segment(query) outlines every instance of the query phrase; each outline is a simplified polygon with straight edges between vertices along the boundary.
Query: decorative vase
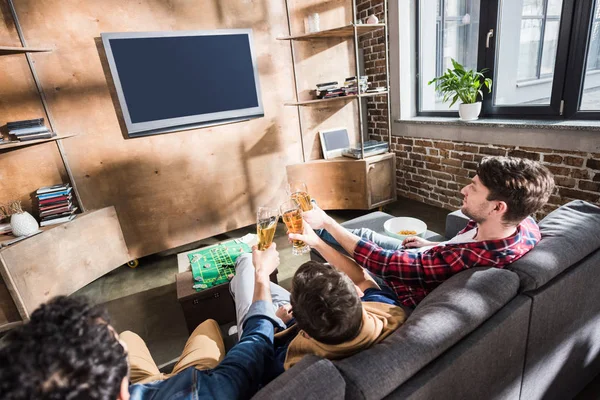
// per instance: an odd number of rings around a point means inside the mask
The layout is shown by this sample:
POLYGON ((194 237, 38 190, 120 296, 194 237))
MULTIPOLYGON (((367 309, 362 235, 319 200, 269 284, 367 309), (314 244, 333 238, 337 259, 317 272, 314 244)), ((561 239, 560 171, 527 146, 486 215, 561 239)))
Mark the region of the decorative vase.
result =
POLYGON ((31 234, 38 231, 39 227, 38 223, 32 215, 27 212, 20 213, 16 213, 11 216, 10 225, 11 223, 12 232, 14 236, 23 236, 31 234))
POLYGON ((460 119, 466 121, 470 121, 477 120, 479 115, 481 111, 481 102, 478 102, 470 104, 461 103, 459 106, 459 113, 460 119))

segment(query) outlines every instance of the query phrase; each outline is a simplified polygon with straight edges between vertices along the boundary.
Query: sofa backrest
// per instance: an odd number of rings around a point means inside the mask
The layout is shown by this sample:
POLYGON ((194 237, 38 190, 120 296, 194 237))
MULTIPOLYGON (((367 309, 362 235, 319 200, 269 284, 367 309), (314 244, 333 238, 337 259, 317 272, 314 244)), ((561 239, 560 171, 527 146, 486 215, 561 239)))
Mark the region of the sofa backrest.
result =
POLYGON ((424 299, 400 328, 382 342, 369 349, 348 358, 333 362, 347 381, 346 398, 356 398, 379 399, 387 395, 407 380, 422 368, 474 330, 517 295, 519 284, 518 276, 510 271, 500 269, 474 268, 457 274, 438 287, 424 299))
POLYGON ((344 399, 346 386, 344 380, 331 361, 312 355, 304 357, 300 362, 260 390, 252 399, 254 400, 287 399, 312 399, 319 400, 330 399, 335 400, 340 399, 344 399))
POLYGON ((521 291, 528 291, 536 289, 544 285, 572 265, 578 262, 596 250, 600 248, 600 207, 580 200, 576 200, 560 207, 548 215, 539 223, 542 239, 529 253, 507 267, 518 275, 521 281, 521 291))

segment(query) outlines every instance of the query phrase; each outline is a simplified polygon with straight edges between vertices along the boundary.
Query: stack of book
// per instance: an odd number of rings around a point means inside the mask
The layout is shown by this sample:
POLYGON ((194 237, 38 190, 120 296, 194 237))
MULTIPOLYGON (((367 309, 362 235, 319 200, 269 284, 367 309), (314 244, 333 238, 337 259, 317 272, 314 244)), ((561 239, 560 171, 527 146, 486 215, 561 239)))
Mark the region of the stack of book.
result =
POLYGON ((320 83, 316 85, 316 94, 317 98, 321 99, 332 98, 346 95, 341 87, 340 89, 338 82, 327 82, 325 83, 320 83))
POLYGON ((11 224, 9 223, 0 223, 0 235, 9 234, 12 232, 11 224))
POLYGON ((38 199, 41 222, 39 226, 44 226, 66 222, 70 221, 75 218, 75 212, 77 209, 72 202, 72 189, 68 183, 41 188, 37 190, 36 195, 38 199))
POLYGON ((368 78, 367 76, 360 76, 358 80, 356 76, 352 76, 354 77, 349 77, 345 80, 343 89, 346 95, 356 95, 360 93, 365 93, 369 85, 368 78))
POLYGON ((44 118, 36 118, 38 119, 25 120, 6 123, 7 125, 9 135, 13 135, 20 141, 26 141, 51 138, 57 135, 55 133, 50 131, 44 124, 44 118))

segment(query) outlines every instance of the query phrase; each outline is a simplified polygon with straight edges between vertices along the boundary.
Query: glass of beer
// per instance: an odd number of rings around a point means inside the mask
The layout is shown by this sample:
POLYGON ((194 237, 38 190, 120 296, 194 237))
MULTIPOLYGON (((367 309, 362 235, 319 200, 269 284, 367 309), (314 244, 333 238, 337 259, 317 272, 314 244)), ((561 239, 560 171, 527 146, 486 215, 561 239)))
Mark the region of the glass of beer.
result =
MULTIPOLYGON (((280 206, 280 211, 283 220, 289 232, 301 234, 303 231, 303 226, 302 211, 298 202, 293 199, 289 199, 280 206)), ((293 246, 292 251, 292 255, 300 255, 310 251, 310 247, 300 240, 293 240, 292 243, 293 246)))
POLYGON ((264 251, 272 244, 278 220, 278 210, 268 207, 259 207, 257 213, 257 225, 258 247, 259 251, 264 251))
POLYGON ((310 196, 308 192, 306 184, 301 182, 295 182, 287 185, 287 194, 293 199, 297 201, 303 211, 309 211, 313 209, 310 196))

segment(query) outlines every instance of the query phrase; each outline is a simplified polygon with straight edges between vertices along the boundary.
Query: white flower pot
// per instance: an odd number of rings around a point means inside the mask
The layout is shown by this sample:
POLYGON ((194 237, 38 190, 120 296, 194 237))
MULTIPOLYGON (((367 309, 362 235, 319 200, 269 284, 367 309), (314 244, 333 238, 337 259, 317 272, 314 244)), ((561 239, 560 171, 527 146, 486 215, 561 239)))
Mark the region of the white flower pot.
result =
POLYGON ((37 231, 39 228, 38 222, 36 221, 34 217, 27 212, 12 214, 10 222, 12 230, 12 234, 15 236, 23 236, 31 234, 37 231))
POLYGON ((466 121, 470 121, 477 120, 479 115, 481 111, 481 102, 475 102, 477 103, 467 104, 461 103, 459 106, 459 111, 460 119, 466 121))

